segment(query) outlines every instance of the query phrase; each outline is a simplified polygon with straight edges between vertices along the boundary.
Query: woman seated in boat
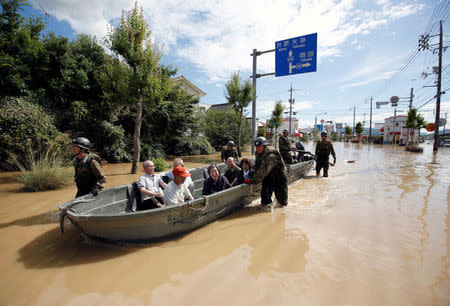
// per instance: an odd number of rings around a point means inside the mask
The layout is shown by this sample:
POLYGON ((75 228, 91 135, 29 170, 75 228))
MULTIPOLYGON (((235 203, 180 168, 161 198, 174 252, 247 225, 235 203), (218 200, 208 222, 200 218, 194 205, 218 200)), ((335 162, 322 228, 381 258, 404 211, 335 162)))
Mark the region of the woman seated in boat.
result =
POLYGON ((251 179, 252 179, 254 174, 254 170, 252 168, 251 161, 247 158, 242 158, 241 161, 240 165, 241 171, 238 173, 236 186, 245 183, 250 184, 251 179))
POLYGON ((230 188, 231 186, 226 177, 222 175, 220 175, 218 168, 216 164, 213 164, 208 167, 208 172, 210 177, 204 181, 202 193, 202 195, 208 195, 230 188))

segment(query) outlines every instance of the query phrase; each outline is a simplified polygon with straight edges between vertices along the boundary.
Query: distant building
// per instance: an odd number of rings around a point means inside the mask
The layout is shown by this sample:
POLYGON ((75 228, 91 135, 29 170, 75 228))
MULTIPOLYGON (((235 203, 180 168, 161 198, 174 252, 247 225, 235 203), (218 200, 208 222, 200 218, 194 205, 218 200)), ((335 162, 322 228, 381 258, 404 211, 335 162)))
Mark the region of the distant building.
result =
POLYGON ((226 103, 223 103, 219 104, 213 104, 209 105, 209 110, 224 111, 228 111, 230 108, 231 107, 230 104, 226 103))
POLYGON ((206 112, 210 107, 211 105, 203 103, 200 102, 200 98, 206 95, 206 93, 202 91, 202 90, 182 75, 172 78, 173 83, 177 85, 178 85, 185 90, 185 91, 193 96, 199 100, 199 102, 197 106, 196 106, 198 110, 202 112, 206 112))
MULTIPOLYGON (((384 127, 380 130, 384 133, 383 136, 383 143, 389 144, 394 142, 399 144, 407 142, 408 130, 405 125, 407 116, 403 115, 395 116, 395 125, 394 122, 394 117, 390 117, 385 119, 384 127)), ((414 131, 416 137, 418 134, 418 130, 414 131)))

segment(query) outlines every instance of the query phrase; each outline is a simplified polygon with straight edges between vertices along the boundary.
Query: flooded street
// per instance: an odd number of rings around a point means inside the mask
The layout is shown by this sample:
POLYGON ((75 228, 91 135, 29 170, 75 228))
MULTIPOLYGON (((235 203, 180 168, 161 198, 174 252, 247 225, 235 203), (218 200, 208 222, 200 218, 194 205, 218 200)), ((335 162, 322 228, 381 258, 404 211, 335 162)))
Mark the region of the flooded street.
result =
MULTIPOLYGON (((334 304, 361 305, 450 305, 450 148, 439 148, 437 155, 432 155, 432 145, 423 144, 424 153, 405 152, 404 147, 362 145, 334 143, 338 165, 330 167, 329 178, 315 177, 313 172, 289 186, 289 206, 282 208, 262 209, 257 202, 227 217, 173 240, 151 244, 114 245, 92 241, 84 237, 72 226, 67 226, 63 238, 59 229, 57 206, 73 198, 76 192, 74 185, 58 191, 32 193, 20 192, 10 173, 0 173, 0 242, 2 246, 0 265, 0 305, 327 305, 334 304)), ((108 187, 124 184, 138 179, 143 170, 136 175, 129 175, 130 164, 105 165, 108 187)), ((202 166, 193 159, 186 159, 187 168, 202 166)), ((313 149, 311 142, 307 149, 313 149)))

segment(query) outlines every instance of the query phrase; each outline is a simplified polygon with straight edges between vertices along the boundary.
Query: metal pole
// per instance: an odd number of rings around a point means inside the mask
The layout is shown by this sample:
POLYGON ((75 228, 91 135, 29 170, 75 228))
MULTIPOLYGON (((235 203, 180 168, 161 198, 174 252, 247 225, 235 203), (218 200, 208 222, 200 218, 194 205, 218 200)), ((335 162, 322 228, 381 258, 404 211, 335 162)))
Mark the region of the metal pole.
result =
MULTIPOLYGON (((409 111, 411 111, 413 98, 413 88, 411 88, 410 94, 409 107, 409 111)), ((409 143, 410 135, 410 128, 408 128, 407 131, 408 135, 407 136, 407 144, 409 143)), ((413 131, 413 136, 411 138, 415 137, 414 136, 414 129, 413 131)))
POLYGON ((393 129, 393 143, 392 143, 394 146, 395 142, 395 133, 396 117, 396 107, 394 110, 394 114, 393 129))
POLYGON ((440 22, 439 50, 439 54, 438 75, 437 87, 436 106, 435 128, 433 151, 437 151, 438 149, 439 137, 439 130, 440 108, 440 104, 441 88, 441 84, 442 62, 442 48, 443 40, 442 19, 440 22))
POLYGON ((289 122, 289 136, 292 137, 291 130, 292 132, 291 128, 292 122, 291 123, 292 119, 292 102, 293 104, 292 97, 292 91, 293 93, 292 85, 292 81, 291 83, 291 87, 289 91, 290 91, 290 97, 289 101, 290 105, 289 122))
POLYGON ((317 138, 317 114, 315 117, 314 132, 314 140, 318 139, 317 138))
POLYGON ((355 112, 356 108, 354 105, 354 111, 353 122, 352 137, 353 138, 354 138, 355 130, 355 112))
POLYGON ((257 49, 253 49, 253 55, 252 53, 253 59, 253 80, 252 85, 254 96, 254 98, 252 102, 252 124, 251 143, 251 154, 255 154, 255 148, 254 141, 256 137, 256 82, 257 76, 256 78, 257 62, 257 49))
POLYGON ((443 134, 447 133, 446 132, 446 127, 447 117, 447 113, 445 113, 445 121, 443 134))
POLYGON ((371 140, 371 136, 372 122, 372 98, 371 96, 370 109, 370 116, 369 131, 369 137, 368 141, 370 144, 371 140))

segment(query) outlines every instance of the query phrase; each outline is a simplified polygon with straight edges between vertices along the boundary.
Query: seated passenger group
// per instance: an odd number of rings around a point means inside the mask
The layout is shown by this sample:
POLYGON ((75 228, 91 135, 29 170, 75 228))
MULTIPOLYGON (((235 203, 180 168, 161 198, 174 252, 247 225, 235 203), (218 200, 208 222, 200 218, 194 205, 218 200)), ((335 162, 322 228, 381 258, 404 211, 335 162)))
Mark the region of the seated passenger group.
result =
MULTIPOLYGON (((191 178, 191 174, 184 168, 182 159, 176 158, 173 163, 173 170, 163 174, 158 174, 154 173, 154 163, 150 160, 144 161, 143 166, 145 174, 139 178, 138 185, 141 195, 141 203, 138 205, 137 210, 144 210, 166 206, 183 204, 186 200, 193 200, 194 184, 191 178)), ((202 195, 208 195, 245 183, 250 184, 254 172, 251 165, 251 161, 247 158, 243 158, 240 164, 241 168, 237 166, 233 157, 229 157, 227 160, 228 169, 226 170, 225 175, 221 175, 216 164, 210 165, 207 170, 209 178, 205 179, 203 184, 202 195)))

